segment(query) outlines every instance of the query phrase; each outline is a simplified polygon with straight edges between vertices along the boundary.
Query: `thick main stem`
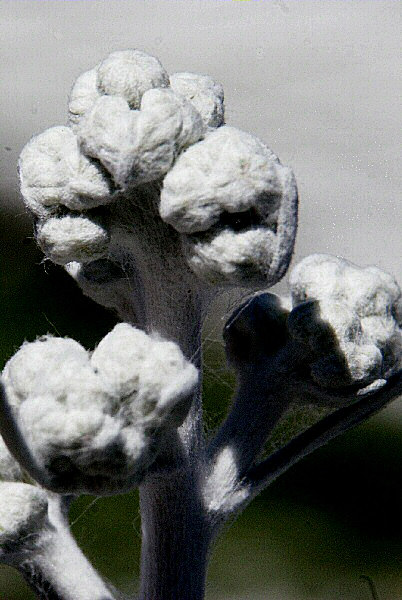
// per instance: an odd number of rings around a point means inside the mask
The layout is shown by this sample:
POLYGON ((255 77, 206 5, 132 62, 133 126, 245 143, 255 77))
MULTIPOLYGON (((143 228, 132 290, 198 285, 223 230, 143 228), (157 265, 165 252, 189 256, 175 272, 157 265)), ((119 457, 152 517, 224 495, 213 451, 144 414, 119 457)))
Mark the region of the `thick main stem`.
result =
MULTIPOLYGON (((210 532, 200 493, 200 482, 205 451, 203 435, 200 372, 200 384, 192 400, 192 406, 176 437, 173 431, 165 451, 161 451, 158 458, 160 466, 167 463, 170 470, 154 471, 140 487, 140 496, 142 523, 141 600, 201 600, 204 596, 205 579, 210 532)), ((115 241, 115 253, 118 261, 120 255, 126 257, 127 272, 135 272, 133 283, 133 301, 137 308, 136 313, 142 316, 141 326, 150 334, 157 334, 178 344, 188 360, 201 368, 201 327, 207 294, 187 265, 183 254, 182 241, 178 233, 160 219, 158 209, 160 188, 156 185, 136 189, 131 200, 116 205, 114 219, 118 224, 112 237, 115 241), (127 256, 135 257, 132 266, 127 256)))
POLYGON ((197 490, 196 474, 184 468, 170 477, 156 478, 142 486, 140 492, 142 524, 141 595, 140 600, 202 600, 204 596, 208 554, 210 543, 210 533, 208 524, 204 517, 197 490))
POLYGON ((192 409, 179 431, 181 448, 179 463, 173 471, 152 476, 140 486, 140 500, 142 528, 141 583, 140 600, 203 600, 204 594, 208 554, 211 538, 211 533, 202 503, 199 486, 204 452, 204 446, 202 437, 201 384, 194 398, 192 409))
MULTIPOLYGON (((201 376, 199 386, 194 396, 191 410, 179 430, 181 447, 176 470, 149 477, 140 488, 140 500, 142 524, 141 588, 140 600, 203 600, 208 554, 211 538, 211 533, 202 503, 199 487, 200 474, 204 457, 204 448, 202 427, 201 376)), ((202 302, 195 292, 186 286, 171 285, 171 281, 157 282, 160 292, 155 296, 155 287, 150 280, 152 276, 148 270, 148 284, 145 289, 145 295, 149 291, 147 306, 147 328, 179 344, 186 356, 200 368, 201 362, 201 338, 202 302)))

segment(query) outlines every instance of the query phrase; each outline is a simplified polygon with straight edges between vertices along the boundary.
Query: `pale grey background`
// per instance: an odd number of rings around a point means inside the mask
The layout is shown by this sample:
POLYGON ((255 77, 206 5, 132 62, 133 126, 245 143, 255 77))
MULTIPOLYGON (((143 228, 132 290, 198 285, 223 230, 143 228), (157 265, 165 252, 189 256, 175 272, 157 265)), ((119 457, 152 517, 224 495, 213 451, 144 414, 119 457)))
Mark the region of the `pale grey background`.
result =
POLYGON ((398 195, 400 181, 399 150, 401 84, 399 68, 401 28, 401 4, 396 1, 320 1, 216 0, 188 1, 162 0, 104 1, 58 0, 4 1, 0 3, 1 74, 2 90, 0 98, 1 137, 1 187, 8 189, 8 202, 17 202, 16 160, 23 145, 32 134, 65 121, 67 96, 75 77, 113 50, 136 47, 158 56, 169 71, 187 70, 208 73, 223 84, 226 92, 227 122, 260 136, 296 173, 300 190, 300 221, 296 258, 315 251, 337 253, 361 264, 374 263, 401 277, 401 229, 402 213, 398 195))

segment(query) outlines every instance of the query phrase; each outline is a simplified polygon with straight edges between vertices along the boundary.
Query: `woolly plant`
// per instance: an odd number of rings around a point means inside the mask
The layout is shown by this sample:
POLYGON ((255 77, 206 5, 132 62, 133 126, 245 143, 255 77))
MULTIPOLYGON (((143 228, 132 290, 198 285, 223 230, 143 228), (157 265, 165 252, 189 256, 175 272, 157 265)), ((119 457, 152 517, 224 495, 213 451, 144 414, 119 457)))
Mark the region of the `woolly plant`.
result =
POLYGON ((5 444, 0 446, 0 559, 18 568, 41 597, 69 600, 110 600, 118 595, 103 582, 78 549, 68 530, 68 508, 72 499, 83 493, 109 495, 139 488, 143 535, 139 598, 143 600, 199 600, 203 597, 210 548, 226 521, 244 509, 254 496, 301 458, 377 411, 401 392, 401 292, 393 277, 374 267, 360 268, 342 259, 324 255, 308 256, 291 271, 289 298, 281 298, 265 291, 285 275, 292 255, 297 225, 297 190, 294 175, 265 144, 253 136, 224 123, 223 88, 208 76, 180 72, 169 76, 158 60, 140 51, 117 51, 77 79, 70 95, 68 126, 56 126, 33 138, 22 151, 19 167, 22 197, 35 218, 35 238, 48 259, 65 267, 88 297, 115 311, 122 321, 90 353, 74 340, 47 336, 23 345, 6 365, 2 375, 1 428, 5 444), (204 433, 201 399, 201 327, 208 307, 217 294, 230 287, 248 288, 250 297, 230 316, 223 333, 228 360, 238 379, 237 391, 227 418, 209 439, 204 433), (264 459, 263 452, 278 424, 294 406, 318 405, 325 416, 264 459))

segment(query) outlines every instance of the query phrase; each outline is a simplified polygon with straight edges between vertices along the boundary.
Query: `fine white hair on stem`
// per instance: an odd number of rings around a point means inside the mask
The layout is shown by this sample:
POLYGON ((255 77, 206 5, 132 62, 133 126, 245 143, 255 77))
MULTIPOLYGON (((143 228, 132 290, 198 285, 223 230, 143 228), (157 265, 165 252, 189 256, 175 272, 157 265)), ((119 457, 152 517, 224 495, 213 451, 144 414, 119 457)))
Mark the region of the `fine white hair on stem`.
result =
POLYGON ((296 265, 290 277, 292 303, 267 292, 253 296, 237 308, 226 324, 224 335, 228 359, 236 371, 238 382, 237 393, 228 416, 209 445, 208 452, 211 470, 204 483, 207 496, 211 497, 211 481, 217 481, 213 475, 219 469, 224 495, 215 494, 215 511, 224 515, 229 505, 235 509, 236 500, 244 494, 244 505, 257 493, 301 458, 374 413, 400 393, 402 333, 400 327, 400 312, 401 292, 394 279, 386 273, 371 267, 362 269, 342 259, 324 255, 311 255, 296 265), (337 410, 258 465, 258 460, 266 440, 292 403, 306 403, 311 402, 337 410), (229 447, 233 461, 223 460, 229 447), (370 352, 375 358, 374 367, 368 358, 370 352), (219 509, 217 498, 222 498, 219 509))

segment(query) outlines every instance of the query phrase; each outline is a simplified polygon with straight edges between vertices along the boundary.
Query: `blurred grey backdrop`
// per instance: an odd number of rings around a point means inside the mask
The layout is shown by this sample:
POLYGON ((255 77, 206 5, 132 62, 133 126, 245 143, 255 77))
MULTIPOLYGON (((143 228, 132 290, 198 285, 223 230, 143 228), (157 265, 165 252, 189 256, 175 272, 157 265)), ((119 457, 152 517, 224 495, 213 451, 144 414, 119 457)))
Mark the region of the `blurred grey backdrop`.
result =
MULTIPOLYGON (((225 87, 226 122, 257 135, 295 170, 300 190, 300 220, 295 260, 315 251, 341 255, 359 264, 376 264, 402 280, 401 205, 398 196, 400 185, 400 73, 401 5, 399 1, 139 0, 7 0, 0 1, 1 80, 0 109, 1 131, 0 157, 1 283, 2 306, 1 365, 23 340, 48 331, 76 337, 90 346, 113 325, 113 318, 83 299, 60 269, 40 266, 41 257, 31 239, 31 225, 18 196, 16 165, 19 153, 29 137, 48 127, 65 122, 68 93, 76 77, 114 50, 136 47, 159 57, 169 72, 185 70, 210 74, 225 87)), ((256 502, 227 533, 214 553, 209 580, 209 598, 296 600, 370 599, 367 586, 358 579, 360 574, 373 574, 381 600, 395 600, 402 595, 402 547, 400 507, 401 408, 396 402, 379 417, 311 458, 256 502)), ((130 576, 137 574, 139 512, 132 496, 111 501, 82 499, 73 513, 77 538, 105 575, 129 590, 130 576)), ((211 427, 223 413, 231 379, 223 372, 217 325, 233 299, 227 299, 210 323, 206 335, 209 360, 206 399, 211 427)), ((0 600, 28 599, 28 593, 7 568, 0 570, 0 600)))

